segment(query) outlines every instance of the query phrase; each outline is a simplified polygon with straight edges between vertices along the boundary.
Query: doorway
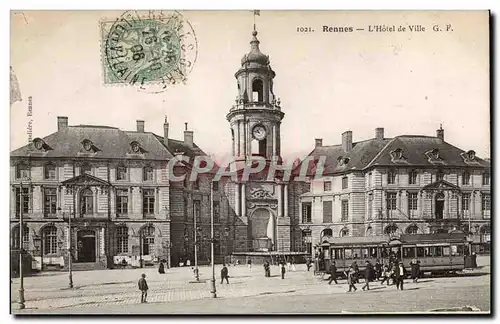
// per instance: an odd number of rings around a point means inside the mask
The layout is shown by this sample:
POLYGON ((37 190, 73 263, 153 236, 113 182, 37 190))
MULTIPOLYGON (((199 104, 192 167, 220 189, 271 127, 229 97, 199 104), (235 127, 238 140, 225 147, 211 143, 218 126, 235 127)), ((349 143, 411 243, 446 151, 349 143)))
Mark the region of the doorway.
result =
POLYGON ((445 198, 444 200, 444 195, 443 193, 439 193, 436 195, 435 202, 435 218, 439 220, 443 219, 444 206, 445 198))
POLYGON ((77 262, 96 262, 96 238, 95 231, 91 230, 80 230, 77 234, 77 262))

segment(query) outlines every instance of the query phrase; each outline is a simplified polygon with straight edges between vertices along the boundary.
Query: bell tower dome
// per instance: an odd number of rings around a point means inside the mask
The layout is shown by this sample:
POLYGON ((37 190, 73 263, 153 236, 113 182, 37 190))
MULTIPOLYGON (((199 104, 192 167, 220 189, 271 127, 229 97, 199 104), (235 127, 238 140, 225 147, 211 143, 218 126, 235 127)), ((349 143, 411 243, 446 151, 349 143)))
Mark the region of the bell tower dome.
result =
POLYGON ((274 157, 280 158, 280 125, 284 115, 281 109, 279 97, 278 100, 273 91, 273 80, 276 75, 270 65, 269 56, 262 53, 259 47, 260 42, 257 38, 258 33, 254 29, 250 43, 250 51, 241 58, 241 66, 235 74, 238 91, 235 102, 226 117, 230 124, 232 139, 232 153, 238 161, 249 161, 252 156, 260 156, 270 159, 274 157))

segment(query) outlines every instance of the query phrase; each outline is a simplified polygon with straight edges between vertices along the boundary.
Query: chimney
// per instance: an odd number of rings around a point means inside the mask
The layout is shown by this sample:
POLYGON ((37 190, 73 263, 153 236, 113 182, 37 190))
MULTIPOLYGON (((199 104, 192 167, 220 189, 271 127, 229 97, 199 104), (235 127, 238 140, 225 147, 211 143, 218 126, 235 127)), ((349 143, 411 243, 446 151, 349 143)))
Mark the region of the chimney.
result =
POLYGON ((342 147, 345 153, 349 151, 352 149, 352 131, 345 131, 342 135, 342 147))
POLYGON ((442 124, 440 124, 440 130, 439 128, 436 132, 436 137, 442 140, 443 142, 444 140, 444 129, 442 128, 442 124))
POLYGON ((375 129, 375 138, 378 140, 383 140, 384 138, 384 129, 385 128, 379 127, 375 129))
POLYGON ((316 140, 315 138, 315 147, 320 147, 324 144, 321 143, 323 143, 321 138, 317 138, 316 140))
POLYGON ((58 127, 58 131, 59 131, 68 127, 68 117, 58 116, 57 119, 58 127))
POLYGON ((193 137, 194 137, 193 132, 188 130, 188 124, 186 121, 185 125, 184 138, 184 144, 192 148, 194 146, 194 142, 193 137))
POLYGON ((165 116, 165 121, 163 126, 164 128, 164 142, 165 146, 168 146, 168 136, 169 128, 169 124, 167 120, 167 116, 165 116))
POLYGON ((138 120, 136 121, 137 125, 137 132, 143 133, 145 130, 145 122, 142 120, 138 120))

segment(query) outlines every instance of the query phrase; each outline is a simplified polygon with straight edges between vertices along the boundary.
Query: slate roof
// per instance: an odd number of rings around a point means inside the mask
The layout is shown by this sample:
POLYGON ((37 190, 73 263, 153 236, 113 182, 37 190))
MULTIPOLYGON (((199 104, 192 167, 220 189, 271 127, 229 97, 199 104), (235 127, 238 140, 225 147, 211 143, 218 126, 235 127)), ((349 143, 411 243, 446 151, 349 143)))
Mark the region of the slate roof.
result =
MULTIPOLYGON (((320 146, 313 149, 309 156, 317 160, 322 156, 326 157, 324 168, 323 175, 327 175, 340 174, 358 170, 366 170, 372 167, 381 166, 401 166, 428 167, 469 167, 490 168, 490 162, 477 157, 472 161, 466 161, 464 158, 465 151, 458 148, 436 137, 423 136, 417 135, 402 135, 394 138, 372 139, 353 143, 352 149, 347 152, 343 152, 342 145, 320 146), (394 159, 394 152, 400 148, 403 158, 401 159, 394 159), (434 159, 429 152, 436 149, 439 151, 439 158, 434 159)), ((316 170, 314 163, 310 162, 307 174, 310 176, 314 175, 316 170)), ((301 166, 300 163, 294 170, 293 174, 298 175, 301 166)))
MULTIPOLYGON (((167 148, 163 143, 163 137, 150 132, 145 132, 123 131, 115 127, 87 125, 79 125, 77 126, 69 126, 47 136, 41 139, 46 143, 48 148, 46 153, 39 155, 48 158, 73 158, 84 155, 88 157, 89 152, 84 149, 82 143, 86 139, 91 141, 96 149, 95 153, 91 154, 91 158, 114 159, 134 159, 157 160, 169 160, 174 156, 175 152, 182 152, 186 155, 193 157, 197 155, 206 155, 195 143, 193 149, 185 145, 181 141, 169 139, 167 148), (143 154, 134 154, 130 144, 134 141, 139 142, 143 154)), ((11 152, 11 157, 24 157, 29 155, 28 144, 11 152)), ((33 148, 34 155, 39 154, 38 150, 33 148)))

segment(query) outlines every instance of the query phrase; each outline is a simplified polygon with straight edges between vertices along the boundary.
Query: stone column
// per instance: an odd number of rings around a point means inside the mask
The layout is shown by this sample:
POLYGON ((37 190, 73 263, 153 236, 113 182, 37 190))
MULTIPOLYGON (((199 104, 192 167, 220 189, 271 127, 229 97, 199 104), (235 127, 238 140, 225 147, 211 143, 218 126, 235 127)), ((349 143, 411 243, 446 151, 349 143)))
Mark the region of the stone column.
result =
POLYGON ((246 217, 247 216, 246 211, 246 190, 245 186, 246 187, 244 183, 242 183, 241 186, 241 215, 242 217, 246 217))
POLYGON ((105 229, 103 226, 100 230, 100 236, 99 234, 100 243, 99 241, 100 253, 98 253, 102 256, 103 255, 105 255, 105 229))
POLYGON ((272 151, 272 156, 276 156, 277 155, 276 150, 277 136, 276 131, 276 127, 274 124, 272 127, 272 136, 273 140, 272 151))
POLYGON ((284 187, 284 215, 285 217, 289 217, 288 210, 288 184, 285 184, 284 187))
POLYGON ((240 121, 237 121, 236 126, 236 133, 235 135, 236 139, 235 139, 237 143, 237 148, 236 155, 239 157, 241 154, 241 134, 240 121))
POLYGON ((422 206, 423 198, 423 192, 421 191, 419 191, 417 195, 417 214, 420 219, 424 218, 423 217, 423 210, 422 206))
POLYGON ((236 217, 239 217, 240 215, 240 187, 239 183, 235 183, 235 211, 236 217))
POLYGON ((450 196, 448 191, 444 191, 444 198, 445 200, 443 206, 443 219, 448 218, 449 218, 448 216, 449 210, 449 206, 450 196))
POLYGON ((278 194, 277 192, 278 204, 278 218, 283 216, 282 211, 283 207, 282 200, 282 186, 283 185, 279 184, 277 186, 278 194))
POLYGON ((98 205, 98 201, 97 197, 98 193, 98 188, 94 187, 92 191, 93 193, 93 215, 95 216, 97 213, 98 205))
POLYGON ((278 245, 276 241, 275 240, 276 222, 275 222, 273 214, 269 212, 270 217, 269 220, 267 230, 267 235, 271 240, 276 250, 278 249, 278 245))

